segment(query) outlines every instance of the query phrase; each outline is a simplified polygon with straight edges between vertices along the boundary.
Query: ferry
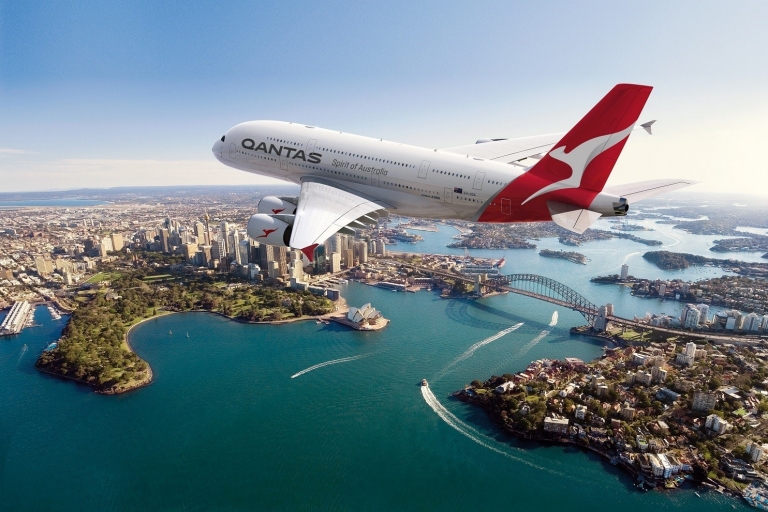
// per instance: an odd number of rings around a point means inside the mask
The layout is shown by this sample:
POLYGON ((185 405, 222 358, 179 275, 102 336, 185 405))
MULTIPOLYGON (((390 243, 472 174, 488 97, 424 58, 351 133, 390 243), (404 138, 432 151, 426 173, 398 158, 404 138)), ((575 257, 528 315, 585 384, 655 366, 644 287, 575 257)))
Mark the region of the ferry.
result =
POLYGON ((428 386, 428 383, 426 379, 422 379, 421 384, 421 386, 426 387, 428 386))
POLYGON ((501 258, 501 259, 496 262, 493 266, 498 269, 501 269, 506 263, 506 261, 504 257, 501 258))

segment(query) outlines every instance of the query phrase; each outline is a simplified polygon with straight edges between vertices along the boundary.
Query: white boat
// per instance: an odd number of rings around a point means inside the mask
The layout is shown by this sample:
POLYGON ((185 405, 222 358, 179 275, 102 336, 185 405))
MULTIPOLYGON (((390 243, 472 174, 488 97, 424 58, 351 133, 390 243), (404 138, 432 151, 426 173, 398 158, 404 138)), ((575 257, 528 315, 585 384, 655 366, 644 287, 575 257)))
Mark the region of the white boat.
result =
POLYGON ((426 387, 428 386, 428 383, 426 379, 422 379, 421 384, 421 386, 426 387))

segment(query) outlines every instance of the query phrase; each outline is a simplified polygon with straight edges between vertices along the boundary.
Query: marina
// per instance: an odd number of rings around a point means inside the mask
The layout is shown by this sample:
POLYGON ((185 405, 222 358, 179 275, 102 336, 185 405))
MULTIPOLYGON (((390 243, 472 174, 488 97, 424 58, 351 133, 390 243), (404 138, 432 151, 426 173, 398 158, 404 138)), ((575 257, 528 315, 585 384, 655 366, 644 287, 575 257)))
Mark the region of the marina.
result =
POLYGON ((52 305, 48 303, 47 307, 47 311, 48 310, 53 320, 60 320, 62 317, 58 310, 52 305))

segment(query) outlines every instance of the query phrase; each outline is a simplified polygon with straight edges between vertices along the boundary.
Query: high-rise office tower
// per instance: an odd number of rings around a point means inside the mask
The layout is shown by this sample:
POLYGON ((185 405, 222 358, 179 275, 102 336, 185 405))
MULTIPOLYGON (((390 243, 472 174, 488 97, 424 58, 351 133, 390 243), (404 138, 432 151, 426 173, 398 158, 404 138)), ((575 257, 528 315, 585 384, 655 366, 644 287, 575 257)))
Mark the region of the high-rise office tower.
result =
POLYGON ((223 220, 220 224, 220 229, 218 239, 220 242, 223 241, 223 255, 227 255, 230 252, 228 243, 229 227, 229 223, 223 220))
POLYGON ((247 265, 250 261, 249 262, 250 252, 250 242, 247 240, 243 240, 238 243, 237 258, 237 263, 241 265, 247 265))
POLYGON ((162 252, 166 253, 170 253, 170 234, 168 228, 160 228, 159 233, 162 251, 162 252))

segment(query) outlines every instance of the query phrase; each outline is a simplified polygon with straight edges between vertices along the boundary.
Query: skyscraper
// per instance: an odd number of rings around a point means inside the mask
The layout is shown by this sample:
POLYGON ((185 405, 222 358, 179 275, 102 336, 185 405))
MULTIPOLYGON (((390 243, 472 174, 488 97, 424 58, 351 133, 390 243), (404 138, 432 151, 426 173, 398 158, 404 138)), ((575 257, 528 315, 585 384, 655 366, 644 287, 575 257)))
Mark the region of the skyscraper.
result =
POLYGON ((160 228, 159 233, 162 251, 165 253, 170 253, 170 234, 168 228, 160 228))
POLYGON ((232 229, 229 235, 228 240, 228 244, 227 246, 230 252, 230 255, 234 261, 237 259, 237 255, 235 254, 238 250, 239 242, 240 242, 239 233, 237 229, 232 229))
POLYGON ((113 233, 110 235, 112 246, 114 251, 121 251, 125 245, 123 235, 119 233, 113 233))
POLYGON ((620 279, 625 282, 628 276, 628 268, 629 268, 627 264, 623 264, 621 268, 621 272, 620 279))
POLYGON ((346 268, 350 268, 354 267, 354 252, 352 248, 342 250, 342 262, 346 268))
POLYGON ((330 269, 331 273, 340 272, 341 268, 341 254, 337 252, 332 252, 330 259, 330 269))
MULTIPOLYGON (((227 255, 230 253, 228 244, 229 226, 228 222, 222 221, 220 224, 220 229, 218 239, 221 243, 223 241, 223 255, 227 255)), ((220 242, 220 249, 222 247, 220 242)))
POLYGON ((362 264, 367 263, 368 257, 368 244, 364 241, 359 241, 355 243, 355 250, 356 254, 355 255, 359 263, 362 264))
POLYGON ((247 240, 243 240, 238 243, 237 258, 237 263, 241 265, 247 265, 250 261, 249 262, 250 252, 250 242, 247 240))
POLYGON ((194 231, 195 235, 198 239, 198 243, 205 244, 208 242, 205 238, 205 227, 203 223, 199 221, 194 223, 194 231))

